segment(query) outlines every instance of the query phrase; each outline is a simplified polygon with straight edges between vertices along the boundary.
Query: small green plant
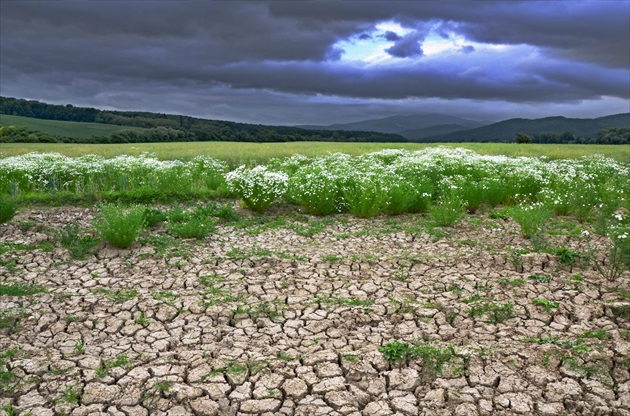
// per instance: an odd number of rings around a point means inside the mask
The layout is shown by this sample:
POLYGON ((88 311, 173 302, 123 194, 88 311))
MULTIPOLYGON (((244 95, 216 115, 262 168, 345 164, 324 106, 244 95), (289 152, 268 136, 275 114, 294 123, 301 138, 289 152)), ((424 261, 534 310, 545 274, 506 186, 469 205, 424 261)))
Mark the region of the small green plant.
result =
POLYGON ((191 238, 200 239, 204 238, 215 230, 216 220, 200 217, 193 217, 183 222, 169 222, 168 227, 169 232, 174 235, 181 238, 191 238))
POLYGON ((630 319, 630 305, 621 305, 617 306, 610 306, 610 309, 614 316, 616 316, 623 319, 630 319))
POLYGON ((136 239, 144 225, 144 220, 145 208, 141 206, 124 207, 119 205, 102 205, 100 215, 95 218, 94 222, 94 226, 104 239, 116 247, 121 248, 128 248, 136 239))
POLYGON ((359 361, 359 356, 355 354, 352 354, 348 353, 346 354, 342 354, 341 358, 346 361, 355 362, 359 361))
POLYGON ((174 382, 166 380, 160 381, 158 377, 156 377, 153 387, 142 396, 139 400, 139 404, 144 405, 151 406, 153 402, 157 397, 164 396, 170 393, 173 383, 174 382))
POLYGON ((8 404, 2 406, 2 410, 4 410, 7 416, 17 416, 19 415, 17 411, 13 407, 13 402, 9 401, 8 404))
POLYGON ((573 265, 579 257, 578 253, 572 250, 563 247, 555 250, 555 254, 559 262, 566 265, 573 265))
POLYGON ((98 241, 98 239, 88 235, 84 235, 79 225, 75 222, 66 226, 61 230, 56 232, 56 238, 61 246, 67 249, 71 257, 78 260, 84 260, 86 256, 92 253, 92 249, 98 241))
POLYGON ((550 301, 546 299, 535 299, 534 301, 533 299, 533 304, 540 307, 547 312, 547 313, 552 314, 554 309, 559 307, 559 302, 550 301))
POLYGON ((13 379, 14 375, 13 371, 8 364, 7 360, 8 361, 16 356, 18 352, 18 347, 12 347, 0 353, 0 391, 9 390, 13 390, 13 379))
POLYGON ((582 337, 587 338, 593 338, 601 340, 607 340, 611 339, 611 335, 609 334, 607 330, 601 329, 597 330, 588 330, 583 332, 582 337))
POLYGON ((488 320, 488 323, 501 323, 516 316, 513 311, 514 307, 512 302, 508 302, 501 305, 496 304, 492 302, 486 301, 480 304, 475 304, 467 311, 471 317, 482 316, 486 316, 488 320))
POLYGON ((398 363, 403 362, 407 364, 409 359, 410 359, 412 347, 410 344, 403 342, 396 341, 392 341, 385 346, 378 349, 383 355, 386 360, 392 365, 398 363))
POLYGON ((145 327, 149 325, 150 323, 146 316, 145 311, 141 311, 139 315, 135 320, 134 322, 145 327))
POLYGON ((126 353, 118 354, 115 358, 108 360, 101 360, 99 367, 95 370, 98 377, 102 378, 106 377, 109 373, 110 369, 117 367, 123 367, 129 369, 133 367, 133 360, 129 358, 126 353))
POLYGON ((544 275, 531 275, 527 277, 529 278, 528 279, 533 281, 537 283, 549 283, 551 280, 550 276, 544 275))
POLYGON ((282 315, 280 310, 284 305, 277 300, 276 298, 273 302, 264 301, 252 307, 238 306, 235 311, 235 314, 244 314, 252 318, 265 317, 273 321, 282 315))
POLYGON ((69 404, 73 404, 74 405, 78 404, 81 391, 81 386, 79 383, 66 385, 63 394, 63 401, 69 404))
POLYGON ((85 353, 85 341, 81 338, 80 338, 76 340, 73 352, 77 355, 80 355, 85 353))
POLYGON ((429 209, 430 216, 436 225, 444 227, 448 227, 456 225, 465 215, 466 202, 457 195, 455 194, 449 194, 442 197, 437 204, 432 205, 429 209))
POLYGON ((300 356, 293 356, 281 351, 277 353, 276 358, 283 361, 296 361, 300 359, 300 356))
POLYGON ((19 297, 28 296, 48 291, 47 288, 43 286, 31 283, 12 283, 8 284, 0 284, 0 296, 10 296, 19 297))
POLYGON ((314 302, 320 304, 326 305, 349 306, 370 306, 376 303, 372 300, 368 299, 363 300, 358 298, 350 297, 351 298, 344 297, 340 297, 336 292, 332 296, 326 295, 318 295, 314 302))
POLYGON ((409 344, 404 342, 394 341, 389 343, 385 346, 378 349, 391 365, 399 364, 403 364, 407 365, 410 361, 418 359, 422 361, 423 376, 432 378, 442 373, 444 364, 456 356, 454 348, 450 345, 443 348, 437 347, 428 343, 409 344))
POLYGON ((609 237, 611 241, 608 248, 608 254, 606 263, 601 263, 595 258, 593 262, 601 275, 610 281, 613 281, 620 277, 625 272, 630 270, 630 230, 627 225, 624 227, 613 227, 609 233, 609 237))
POLYGON ((341 258, 340 256, 336 255, 324 255, 322 258, 322 260, 329 262, 336 262, 340 260, 341 258))
POLYGON ((28 316, 28 314, 25 310, 18 308, 10 308, 6 309, 0 309, 0 329, 8 329, 9 334, 18 332, 21 328, 20 325, 20 321, 24 318, 28 316))
POLYGON ((146 227, 152 227, 159 223, 167 220, 167 214, 164 210, 155 208, 149 208, 147 207, 144 214, 145 224, 146 227))
POLYGON ((7 223, 14 217, 17 211, 17 207, 13 201, 9 199, 6 199, 0 196, 0 224, 7 223))
POLYGON ((521 235, 526 238, 530 239, 533 237, 541 234, 546 223, 554 212, 546 206, 539 203, 537 204, 514 206, 509 212, 511 218, 521 226, 521 235))
POLYGON ((578 273, 569 277, 569 283, 570 283, 573 290, 581 290, 583 286, 584 278, 582 274, 578 273))
POLYGON ((409 276, 409 274, 401 265, 398 270, 392 277, 392 279, 400 282, 404 282, 408 280, 409 276))
POLYGON ((516 278, 512 279, 506 278, 502 278, 497 281, 500 285, 505 286, 517 287, 521 287, 525 285, 525 280, 521 278, 516 278))

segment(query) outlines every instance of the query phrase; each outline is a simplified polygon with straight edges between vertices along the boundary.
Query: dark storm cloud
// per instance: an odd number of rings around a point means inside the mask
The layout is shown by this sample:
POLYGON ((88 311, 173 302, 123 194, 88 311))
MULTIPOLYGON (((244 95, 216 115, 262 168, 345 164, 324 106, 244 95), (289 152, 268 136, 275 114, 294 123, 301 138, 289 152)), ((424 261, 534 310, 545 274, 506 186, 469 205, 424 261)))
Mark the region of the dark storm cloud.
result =
POLYGON ((392 31, 386 31, 382 36, 388 41, 398 41, 402 39, 402 37, 396 33, 392 31))
POLYGON ((629 1, 551 1, 442 2, 438 1, 320 1, 298 2, 274 1, 121 1, 0 1, 0 84, 3 95, 115 108, 148 109, 164 102, 162 111, 201 115, 201 105, 226 119, 253 120, 259 122, 279 120, 313 123, 303 111, 317 108, 323 116, 351 114, 358 108, 401 110, 408 99, 410 107, 419 108, 417 99, 474 100, 477 109, 497 103, 575 103, 607 97, 628 98, 628 79, 630 24, 629 1), (372 39, 376 24, 393 20, 411 31, 402 36, 390 31, 380 36, 394 43, 387 51, 392 57, 419 59, 408 64, 366 68, 341 62, 344 51, 335 44, 345 39, 372 39), (465 36, 468 42, 515 45, 515 53, 491 56, 470 44, 461 47, 457 58, 429 59, 423 56, 423 43, 430 30, 446 39, 450 32, 465 36), (322 102, 306 103, 310 98, 330 97, 325 104, 335 111, 325 111, 322 102), (385 100, 375 107, 362 100, 385 100))
POLYGON ((423 55, 423 51, 420 45, 420 41, 421 43, 427 35, 419 32, 412 32, 399 39, 394 45, 385 51, 392 56, 402 58, 421 56, 423 55))

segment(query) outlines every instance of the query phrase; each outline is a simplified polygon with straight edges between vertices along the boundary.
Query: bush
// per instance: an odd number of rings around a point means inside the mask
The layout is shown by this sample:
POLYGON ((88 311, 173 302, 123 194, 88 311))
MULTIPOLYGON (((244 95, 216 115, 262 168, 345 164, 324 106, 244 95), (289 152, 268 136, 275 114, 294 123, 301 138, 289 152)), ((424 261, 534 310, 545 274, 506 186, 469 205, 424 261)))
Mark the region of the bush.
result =
POLYGON ((13 218, 17 211, 17 208, 14 202, 8 199, 4 199, 0 198, 0 224, 9 222, 13 218))
POLYGON ((335 174, 328 171, 325 167, 316 166, 314 167, 304 168, 291 178, 289 184, 289 196, 291 200, 305 207, 308 212, 315 215, 327 215, 343 211, 341 192, 339 184, 339 177, 335 174))
POLYGON ((427 211, 432 197, 432 186, 428 180, 410 180, 403 177, 392 179, 388 185, 388 199, 384 211, 391 215, 395 215, 410 212, 418 213, 427 211))
POLYGON ((104 239, 114 246, 121 248, 127 248, 135 241, 140 231, 144 227, 145 219, 145 207, 139 206, 126 207, 118 205, 102 205, 100 215, 95 218, 94 222, 94 226, 104 239))
POLYGON ((269 171, 266 166, 257 166, 249 170, 243 165, 226 175, 226 180, 230 191, 234 192, 243 199, 247 207, 258 213, 262 213, 274 202, 286 194, 288 183, 288 176, 283 173, 269 171))
POLYGON ((180 222, 169 222, 168 227, 169 232, 180 238, 192 238, 201 239, 205 237, 215 230, 215 225, 217 221, 201 217, 192 217, 180 222))
POLYGON ((458 223, 464 216, 464 211, 467 203, 461 199, 458 195, 451 194, 443 196, 438 203, 429 208, 430 214, 436 225, 441 226, 452 226, 458 223))
POLYGON ((521 235, 526 238, 531 238, 541 233, 545 223, 551 218, 553 211, 543 204, 537 203, 538 204, 526 205, 521 205, 513 207, 509 210, 510 217, 520 225, 521 229, 521 235))
POLYGON ((352 174, 342 188, 342 192, 350 212, 358 217, 367 218, 371 217, 379 213, 387 205, 388 197, 387 186, 377 175, 370 172, 361 172, 361 174, 352 174))

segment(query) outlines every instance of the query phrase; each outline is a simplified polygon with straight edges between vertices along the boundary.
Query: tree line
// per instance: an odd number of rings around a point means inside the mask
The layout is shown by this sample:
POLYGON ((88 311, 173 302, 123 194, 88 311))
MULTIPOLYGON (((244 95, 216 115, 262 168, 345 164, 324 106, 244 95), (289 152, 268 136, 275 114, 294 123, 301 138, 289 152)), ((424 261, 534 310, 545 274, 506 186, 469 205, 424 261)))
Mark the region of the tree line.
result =
POLYGON ((577 136, 568 131, 560 132, 547 132, 535 133, 530 136, 524 133, 517 133, 514 140, 517 143, 563 144, 598 144, 621 145, 630 144, 630 127, 603 128, 598 132, 597 137, 591 137, 577 136))
POLYGON ((101 123, 132 127, 140 127, 149 129, 144 131, 121 130, 106 136, 84 138, 62 137, 20 128, 4 129, 0 140, 5 142, 12 141, 93 143, 127 143, 183 141, 218 141, 263 142, 317 141, 352 142, 408 142, 405 138, 396 134, 373 132, 314 130, 309 130, 293 127, 257 125, 216 120, 202 119, 188 116, 143 112, 108 111, 91 108, 77 107, 70 105, 55 105, 34 101, 0 96, 0 114, 37 118, 52 120, 101 123))

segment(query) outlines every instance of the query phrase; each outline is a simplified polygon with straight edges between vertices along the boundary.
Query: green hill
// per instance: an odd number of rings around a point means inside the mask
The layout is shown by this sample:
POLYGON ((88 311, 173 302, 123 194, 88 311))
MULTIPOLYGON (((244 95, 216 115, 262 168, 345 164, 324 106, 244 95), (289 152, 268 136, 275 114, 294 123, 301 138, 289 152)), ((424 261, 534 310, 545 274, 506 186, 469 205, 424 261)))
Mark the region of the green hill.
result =
POLYGON ((7 126, 25 127, 30 130, 39 131, 46 134, 56 136, 76 138, 88 138, 94 136, 108 136, 115 132, 122 130, 145 131, 146 128, 122 126, 109 124, 86 122, 81 122, 50 120, 1 114, 0 117, 0 125, 7 126))
MULTIPOLYGON (((369 131, 310 130, 293 127, 246 124, 227 121, 203 119, 182 115, 126 111, 112 111, 68 105, 55 105, 34 101, 0 96, 0 114, 32 118, 28 125, 19 126, 11 124, 24 131, 9 131, 0 136, 0 142, 53 142, 61 140, 67 142, 114 143, 209 141, 268 142, 318 141, 339 142, 407 142, 401 135, 369 131), (65 124, 66 129, 44 132, 43 129, 52 125, 46 121, 54 121, 53 125, 64 122, 76 122, 65 124), (94 131, 87 127, 107 126, 114 130, 107 131, 94 131), (33 119, 38 119, 45 124, 35 125, 33 119)), ((12 120, 7 119, 8 126, 12 120)))
POLYGON ((597 138, 600 130, 611 128, 621 128, 630 126, 630 112, 591 119, 584 119, 559 117, 550 117, 538 119, 527 119, 515 118, 477 128, 459 131, 445 134, 431 136, 419 141, 426 142, 457 142, 461 141, 484 142, 512 142, 517 133, 524 133, 535 138, 540 137, 543 143, 542 138, 554 132, 560 134, 570 133, 574 137, 597 138))

